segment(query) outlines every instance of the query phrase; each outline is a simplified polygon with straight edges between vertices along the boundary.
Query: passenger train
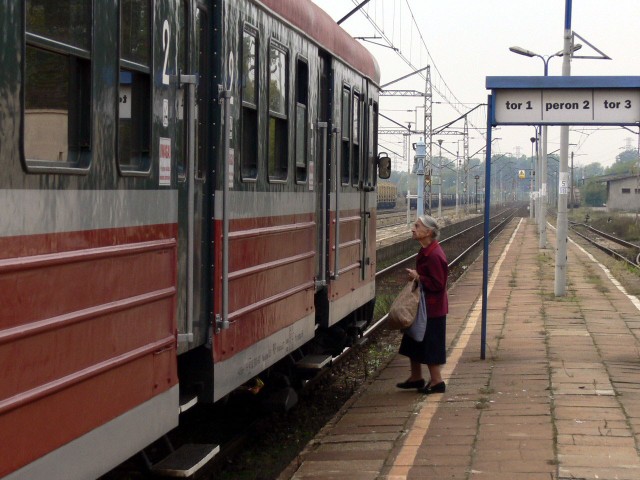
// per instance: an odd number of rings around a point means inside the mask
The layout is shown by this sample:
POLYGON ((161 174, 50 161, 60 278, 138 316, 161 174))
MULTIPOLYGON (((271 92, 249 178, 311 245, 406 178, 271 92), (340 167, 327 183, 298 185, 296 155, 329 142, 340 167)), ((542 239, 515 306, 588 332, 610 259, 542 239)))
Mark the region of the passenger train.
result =
POLYGON ((390 159, 377 153, 379 69, 373 57, 309 0, 129 0, 111 1, 57 0, 0 0, 0 250, 0 476, 8 479, 97 478, 179 425, 180 412, 195 402, 216 403, 242 385, 279 368, 287 369, 310 353, 332 354, 372 317, 375 291, 376 181, 390 174, 390 159), (321 338, 343 339, 328 346, 321 338))

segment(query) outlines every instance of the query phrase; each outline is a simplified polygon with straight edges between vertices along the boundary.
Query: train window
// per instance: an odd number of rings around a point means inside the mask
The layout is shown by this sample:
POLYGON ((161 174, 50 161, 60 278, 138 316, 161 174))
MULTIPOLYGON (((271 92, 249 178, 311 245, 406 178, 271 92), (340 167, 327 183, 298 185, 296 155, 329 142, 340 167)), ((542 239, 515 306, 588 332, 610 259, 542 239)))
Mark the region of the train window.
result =
POLYGON ((350 117, 351 101, 350 88, 346 86, 343 89, 342 98, 342 102, 341 147, 341 180, 342 184, 349 184, 350 164, 350 140, 351 126, 350 117))
MULTIPOLYGON (((183 88, 176 88, 176 99, 175 103, 177 128, 176 129, 176 157, 177 173, 179 181, 186 182, 187 164, 188 157, 186 141, 187 135, 187 123, 185 120, 187 113, 185 101, 185 96, 188 96, 188 86, 184 84, 183 88)), ((180 9, 178 21, 177 42, 178 46, 177 51, 177 56, 178 72, 185 74, 187 71, 187 32, 188 0, 182 0, 180 3, 180 9)))
POLYGON ((149 0, 120 0, 120 58, 119 91, 118 146, 118 163, 122 174, 148 173, 150 169, 151 105, 151 59, 150 55, 151 35, 151 12, 149 0))
POLYGON ((297 59, 296 78, 296 125, 295 148, 296 181, 300 183, 307 181, 307 155, 308 133, 307 119, 308 103, 309 77, 309 71, 307 62, 302 59, 297 59))
POLYGON ((378 106, 377 102, 372 102, 370 108, 369 131, 369 160, 368 181, 369 185, 375 185, 377 181, 377 157, 378 113, 378 106))
POLYGON ((210 112, 208 105, 210 98, 208 79, 208 73, 210 69, 209 58, 209 40, 210 36, 209 25, 209 14, 207 9, 199 5, 195 10, 195 31, 193 49, 194 52, 198 52, 196 59, 196 66, 195 70, 198 74, 197 97, 195 116, 197 127, 195 130, 195 142, 196 152, 194 177, 199 180, 206 181, 209 140, 207 133, 207 128, 209 124, 210 112))
POLYGON ((242 146, 241 157, 241 173, 243 180, 249 179, 253 180, 257 179, 258 135, 258 60, 257 30, 247 25, 242 34, 242 74, 241 94, 242 98, 241 123, 242 146))
POLYGON ((356 186, 359 184, 360 176, 360 155, 361 151, 360 146, 360 127, 361 123, 360 106, 360 94, 354 91, 352 99, 353 106, 352 111, 353 118, 352 125, 352 140, 353 144, 352 167, 352 177, 351 175, 352 185, 356 186))
POLYGON ((91 134, 91 2, 31 0, 26 3, 26 41, 24 71, 23 153, 27 169, 31 171, 43 171, 64 168, 86 170, 89 164, 91 134))
POLYGON ((269 71, 269 96, 268 149, 268 172, 270 180, 283 180, 287 179, 288 153, 288 137, 287 92, 288 71, 287 56, 286 50, 278 44, 272 41, 270 46, 269 71))

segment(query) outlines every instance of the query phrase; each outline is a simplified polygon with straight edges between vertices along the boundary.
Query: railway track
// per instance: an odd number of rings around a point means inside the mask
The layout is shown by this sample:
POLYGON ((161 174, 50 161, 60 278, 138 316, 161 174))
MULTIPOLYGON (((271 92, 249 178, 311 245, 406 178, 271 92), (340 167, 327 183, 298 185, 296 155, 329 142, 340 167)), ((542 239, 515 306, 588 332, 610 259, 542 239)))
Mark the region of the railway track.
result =
MULTIPOLYGON (((397 209, 390 211, 382 211, 378 210, 376 224, 377 228, 381 228, 407 224, 407 214, 406 209, 397 209)), ((443 216, 456 210, 454 206, 445 206, 442 208, 443 216)), ((410 217, 411 219, 415 218, 416 210, 412 209, 410 212, 410 217)), ((431 212, 433 217, 437 214, 437 209, 431 212)), ((458 211, 463 212, 463 206, 460 206, 458 211)))
MULTIPOLYGON (((465 268, 461 268, 466 260, 473 258, 473 254, 479 254, 484 238, 484 220, 473 219, 451 225, 449 228, 442 229, 440 243, 447 254, 447 258, 453 258, 449 263, 450 275, 449 284, 456 280, 465 268)), ((511 220, 518 213, 519 208, 515 207, 499 212, 490 218, 490 237, 495 237, 511 220)), ((395 274, 399 271, 404 273, 404 268, 416 257, 417 252, 390 265, 376 273, 376 282, 382 282, 384 277, 395 274)), ((364 334, 369 334, 384 324, 388 315, 384 315, 371 326, 364 334)))
POLYGON ((587 224, 574 222, 570 222, 570 226, 573 232, 597 248, 620 261, 636 268, 640 268, 640 246, 622 239, 610 234, 594 228, 587 224))

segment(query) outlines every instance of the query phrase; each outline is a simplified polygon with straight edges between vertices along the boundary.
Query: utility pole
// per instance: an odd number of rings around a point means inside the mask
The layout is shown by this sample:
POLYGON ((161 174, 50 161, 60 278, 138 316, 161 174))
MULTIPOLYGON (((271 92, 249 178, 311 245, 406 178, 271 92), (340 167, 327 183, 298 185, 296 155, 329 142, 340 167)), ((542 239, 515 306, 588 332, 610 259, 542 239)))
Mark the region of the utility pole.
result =
MULTIPOLYGON (((424 123, 424 141, 427 147, 426 156, 426 165, 427 173, 431 180, 432 174, 432 124, 433 119, 432 116, 432 90, 430 66, 427 66, 426 71, 426 77, 424 103, 424 110, 425 114, 424 123)), ((429 191, 428 212, 430 216, 432 212, 430 207, 432 207, 431 196, 432 189, 430 180, 429 185, 429 191)))
POLYGON ((468 196, 470 192, 467 191, 469 182, 469 135, 468 120, 467 115, 464 116, 463 139, 463 145, 464 167, 465 176, 464 183, 464 190, 466 194, 465 209, 465 213, 468 213, 468 208, 469 198, 468 196))
MULTIPOLYGON (((567 209, 568 161, 569 129, 569 125, 562 125, 561 130, 560 169, 558 182, 559 190, 558 194, 555 271, 555 279, 554 290, 555 296, 564 296, 566 289, 567 251, 567 234, 568 226, 567 209)), ((572 0, 565 0, 565 19, 562 76, 570 76, 570 63, 572 51, 572 39, 571 22, 572 0)))
POLYGON ((459 211, 459 169, 460 165, 459 148, 459 139, 457 143, 458 146, 456 152, 456 162, 455 166, 456 176, 456 181, 455 202, 455 215, 458 219, 459 211))
POLYGON ((424 214, 424 181, 425 169, 424 169, 426 153, 426 145, 421 138, 416 144, 415 149, 416 153, 417 169, 416 171, 417 175, 417 215, 418 217, 424 214))
POLYGON ((547 190, 548 183, 547 176, 547 160, 548 162, 547 155, 548 139, 547 134, 549 126, 545 125, 540 129, 541 135, 540 169, 539 169, 541 190, 540 217, 541 221, 539 225, 539 248, 546 248, 546 225, 548 193, 547 190))
POLYGON ((442 146, 443 140, 439 138, 438 142, 440 149, 439 153, 438 166, 438 176, 439 180, 438 195, 438 217, 441 218, 442 216, 442 146))
POLYGON ((534 183, 535 173, 533 155, 534 148, 533 147, 536 141, 536 137, 531 137, 530 140, 532 144, 532 154, 530 164, 531 164, 530 181, 530 212, 529 218, 532 219, 534 218, 534 183))
POLYGON ((478 181, 480 177, 479 175, 475 175, 474 177, 475 181, 475 213, 478 213, 478 181))
POLYGON ((574 189, 574 153, 572 150, 571 155, 570 180, 570 209, 572 213, 574 202, 575 202, 574 189))

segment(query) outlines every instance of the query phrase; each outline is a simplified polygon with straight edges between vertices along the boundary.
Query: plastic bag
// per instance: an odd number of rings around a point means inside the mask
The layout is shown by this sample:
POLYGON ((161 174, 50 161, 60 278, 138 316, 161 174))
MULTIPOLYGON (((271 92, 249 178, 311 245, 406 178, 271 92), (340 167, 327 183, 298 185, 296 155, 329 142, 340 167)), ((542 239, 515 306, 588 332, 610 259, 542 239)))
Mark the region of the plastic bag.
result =
POLYGON ((414 322, 403 333, 417 342, 422 342, 426 331, 427 322, 426 301, 424 295, 421 284, 419 289, 420 293, 420 298, 418 307, 414 322))
POLYGON ((417 280, 412 280, 402 289, 392 304, 388 314, 387 322, 387 326, 391 329, 403 330, 409 328, 416 318, 421 296, 421 289, 417 280))

